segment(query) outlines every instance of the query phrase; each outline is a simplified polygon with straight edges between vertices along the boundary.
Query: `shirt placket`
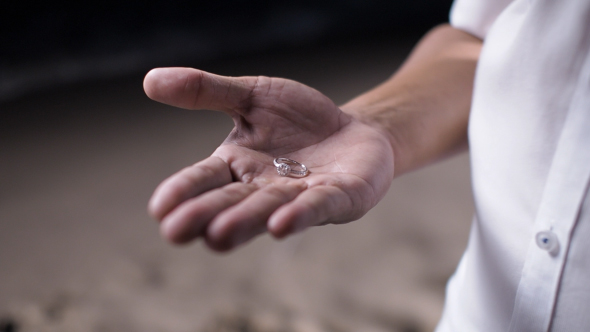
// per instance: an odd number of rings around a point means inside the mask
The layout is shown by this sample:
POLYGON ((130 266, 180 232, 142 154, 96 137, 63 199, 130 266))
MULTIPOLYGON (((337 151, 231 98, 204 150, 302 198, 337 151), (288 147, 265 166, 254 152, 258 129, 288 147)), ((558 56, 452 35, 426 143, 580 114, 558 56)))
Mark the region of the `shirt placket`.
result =
POLYGON ((587 56, 574 94, 551 167, 534 227, 534 232, 530 242, 517 291, 509 332, 534 332, 549 331, 559 288, 560 281, 568 250, 571 237, 590 178, 590 146, 584 145, 590 143, 590 58, 587 56))

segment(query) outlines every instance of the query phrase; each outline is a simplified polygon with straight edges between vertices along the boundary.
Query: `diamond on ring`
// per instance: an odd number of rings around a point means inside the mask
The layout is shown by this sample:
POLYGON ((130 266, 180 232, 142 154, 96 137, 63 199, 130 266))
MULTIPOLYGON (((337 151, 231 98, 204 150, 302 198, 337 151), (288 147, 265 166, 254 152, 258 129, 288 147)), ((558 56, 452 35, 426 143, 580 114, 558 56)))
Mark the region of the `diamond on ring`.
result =
POLYGON ((275 158, 273 162, 276 168, 279 175, 283 177, 289 176, 302 177, 306 176, 309 172, 305 165, 294 160, 286 158, 275 158), (292 166, 299 168, 300 169, 294 169, 292 166))

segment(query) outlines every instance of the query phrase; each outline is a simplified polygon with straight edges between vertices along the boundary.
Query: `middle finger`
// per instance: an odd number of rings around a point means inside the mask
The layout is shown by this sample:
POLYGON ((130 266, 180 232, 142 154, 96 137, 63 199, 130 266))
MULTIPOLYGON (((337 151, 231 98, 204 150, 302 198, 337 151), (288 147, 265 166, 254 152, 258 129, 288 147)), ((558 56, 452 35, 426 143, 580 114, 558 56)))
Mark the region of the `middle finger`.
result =
POLYGON ((208 223, 219 213, 241 201, 257 189, 257 185, 238 182, 234 182, 220 188, 212 190, 184 202, 166 216, 163 220, 161 226, 161 233, 170 241, 178 244, 185 243, 203 234, 208 223))
POLYGON ((267 221, 271 214, 280 207, 296 198, 306 187, 305 183, 298 181, 285 184, 274 184, 266 186, 250 195, 242 201, 219 214, 209 225, 206 236, 207 243, 213 250, 228 250, 244 242, 265 231, 267 221))

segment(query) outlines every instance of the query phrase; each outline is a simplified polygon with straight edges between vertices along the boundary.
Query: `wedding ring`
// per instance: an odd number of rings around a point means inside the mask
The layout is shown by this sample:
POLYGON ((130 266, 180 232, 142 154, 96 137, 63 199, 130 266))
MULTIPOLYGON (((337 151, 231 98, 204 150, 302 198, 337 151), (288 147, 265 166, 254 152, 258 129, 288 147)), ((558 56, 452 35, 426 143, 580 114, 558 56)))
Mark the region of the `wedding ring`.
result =
POLYGON ((294 160, 286 158, 275 158, 273 162, 276 168, 279 175, 285 177, 290 175, 297 177, 302 177, 306 176, 309 172, 305 165, 294 160), (293 169, 292 166, 295 166, 299 169, 293 169))

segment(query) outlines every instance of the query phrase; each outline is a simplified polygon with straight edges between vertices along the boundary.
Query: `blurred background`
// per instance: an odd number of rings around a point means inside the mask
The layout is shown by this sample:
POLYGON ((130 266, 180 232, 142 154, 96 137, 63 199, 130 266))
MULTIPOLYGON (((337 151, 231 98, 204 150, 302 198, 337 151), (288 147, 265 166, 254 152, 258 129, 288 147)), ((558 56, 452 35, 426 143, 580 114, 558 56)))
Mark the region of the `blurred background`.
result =
POLYGON ((109 1, 28 3, 12 1, 0 4, 0 233, 0 332, 32 331, 178 331, 182 332, 255 331, 393 331, 416 332, 433 330, 442 310, 445 284, 465 247, 472 211, 468 155, 461 155, 397 179, 385 199, 361 220, 347 225, 318 227, 279 243, 266 235, 228 255, 213 254, 200 243, 180 248, 169 246, 159 237, 157 225, 144 211, 153 188, 169 174, 208 156, 231 130, 232 120, 216 112, 179 110, 150 101, 142 92, 142 77, 150 68, 164 66, 190 66, 225 75, 261 75, 286 77, 313 86, 341 104, 386 79, 395 71, 422 34, 435 25, 446 22, 451 0, 382 1, 370 0, 276 2, 272 1, 236 1, 109 1))
POLYGON ((447 20, 451 0, 400 0, 396 1, 370 0, 274 1, 265 0, 197 1, 176 0, 170 1, 104 0, 75 3, 65 1, 34 3, 27 1, 4 1, 0 8, 0 43, 1 47, 0 66, 0 100, 5 100, 47 87, 101 78, 109 78, 141 73, 153 66, 199 64, 205 60, 224 58, 238 59, 245 54, 251 54, 281 49, 285 50, 328 43, 353 43, 368 39, 395 40, 401 37, 416 37, 434 25, 447 20))

